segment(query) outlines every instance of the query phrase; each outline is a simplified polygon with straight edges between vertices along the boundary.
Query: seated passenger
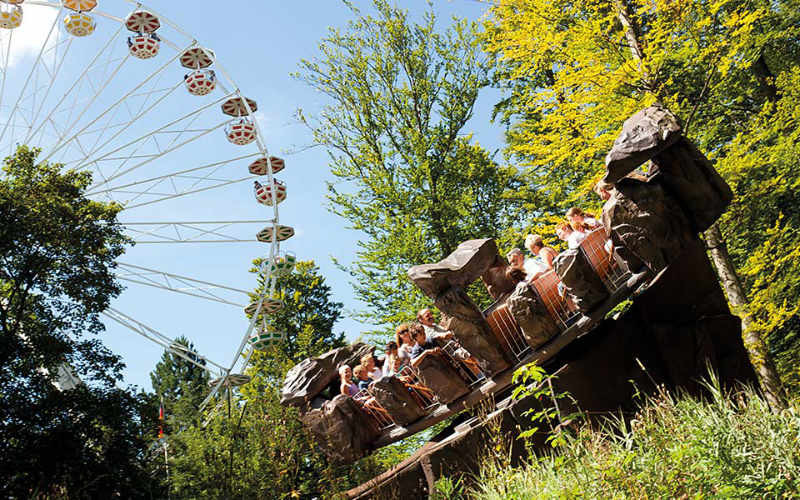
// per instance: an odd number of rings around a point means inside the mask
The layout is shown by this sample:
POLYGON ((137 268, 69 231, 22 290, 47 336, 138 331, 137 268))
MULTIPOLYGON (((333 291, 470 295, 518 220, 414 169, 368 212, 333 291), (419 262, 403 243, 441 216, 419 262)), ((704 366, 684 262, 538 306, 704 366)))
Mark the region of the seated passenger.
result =
POLYGON ((439 340, 451 340, 453 337, 453 333, 446 329, 435 323, 435 318, 431 309, 426 308, 420 310, 417 314, 418 326, 421 326, 426 336, 427 340, 431 342, 439 340))
POLYGON ((601 227, 601 223, 590 214, 584 213, 579 207, 572 207, 567 211, 566 216, 569 221, 572 228, 579 231, 588 232, 597 228, 601 227))
POLYGON ((369 379, 376 380, 382 377, 382 372, 381 368, 377 367, 375 361, 373 354, 366 354, 361 357, 360 361, 362 366, 364 367, 369 379))
POLYGON ((608 201, 610 199, 611 195, 610 189, 611 185, 601 180, 596 184, 593 189, 596 194, 604 201, 608 201))
POLYGON ((353 371, 356 378, 359 390, 363 390, 367 389, 369 385, 372 381, 368 376, 366 368, 362 365, 357 365, 353 371))
POLYGON ((574 249, 579 247, 586 235, 584 232, 576 231, 567 223, 563 222, 557 226, 556 231, 558 238, 568 243, 568 249, 574 249))
POLYGON ((410 324, 404 323, 396 327, 395 334, 395 342, 398 347, 398 358, 405 364, 410 363, 411 351, 414 345, 414 341, 411 337, 410 328, 410 324))
POLYGON ((460 344, 452 332, 435 323, 435 318, 431 309, 427 308, 419 311, 417 317, 421 325, 425 332, 427 341, 440 343, 443 348, 446 342, 451 343, 452 348, 452 356, 455 360, 463 362, 476 375, 480 374, 480 369, 477 360, 465 349, 460 344))
POLYGON ((507 253, 506 257, 511 268, 519 270, 525 272, 524 261, 524 255, 519 248, 514 248, 507 253))
POLYGON ((413 334, 412 334, 415 344, 411 351, 411 367, 417 367, 424 358, 428 355, 441 353, 441 348, 427 339, 425 332, 422 325, 416 324, 412 329, 413 334))
POLYGON ((392 376, 399 372, 403 365, 403 364, 398 355, 398 348, 395 341, 390 341, 387 345, 385 350, 386 356, 383 368, 383 376, 392 376))
POLYGON ((353 396, 359 392, 359 388, 352 380, 352 375, 353 375, 351 367, 345 364, 339 367, 339 373, 341 382, 340 389, 341 394, 348 396, 353 396))
MULTIPOLYGON (((544 272, 553 268, 553 260, 557 255, 556 250, 548 246, 545 246, 540 235, 536 234, 529 234, 525 240, 525 246, 533 255, 537 257, 544 272)), ((529 282, 539 277, 541 273, 532 278, 529 276, 529 282)))

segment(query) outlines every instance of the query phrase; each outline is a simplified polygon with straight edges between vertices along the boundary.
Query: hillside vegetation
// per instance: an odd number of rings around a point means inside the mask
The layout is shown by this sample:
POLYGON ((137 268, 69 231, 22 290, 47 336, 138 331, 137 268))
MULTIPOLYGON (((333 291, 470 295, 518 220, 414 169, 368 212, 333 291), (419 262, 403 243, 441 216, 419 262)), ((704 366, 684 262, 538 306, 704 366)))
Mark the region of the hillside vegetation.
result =
POLYGON ((547 456, 532 459, 522 467, 507 467, 497 459, 486 460, 481 475, 467 488, 448 477, 437 482, 439 498, 474 498, 482 500, 577 498, 796 498, 800 493, 800 418, 797 401, 779 413, 773 413, 764 399, 748 388, 732 397, 724 397, 717 385, 711 382, 708 386, 711 396, 707 401, 664 393, 647 400, 638 414, 626 424, 623 420, 609 421, 598 431, 585 426, 566 437, 566 444, 547 456))

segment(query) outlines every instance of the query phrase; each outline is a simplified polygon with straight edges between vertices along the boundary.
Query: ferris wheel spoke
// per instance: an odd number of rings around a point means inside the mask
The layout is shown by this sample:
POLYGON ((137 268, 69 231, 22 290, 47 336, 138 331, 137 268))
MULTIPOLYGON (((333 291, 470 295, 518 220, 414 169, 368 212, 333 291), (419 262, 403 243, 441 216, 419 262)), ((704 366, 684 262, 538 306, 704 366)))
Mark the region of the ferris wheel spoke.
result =
MULTIPOLYGON (((224 369, 224 373, 230 374, 235 366, 238 364, 239 359, 243 352, 247 344, 249 337, 253 331, 257 322, 259 315, 257 314, 252 314, 248 327, 245 333, 234 357, 234 359, 229 368, 224 369)), ((207 397, 200 404, 199 408, 201 412, 216 395, 222 387, 225 381, 222 377, 219 382, 213 386, 211 391, 207 397)), ((256 310, 260 309, 263 303, 264 295, 262 295, 257 302, 256 306, 256 310)))
POLYGON ((47 116, 43 119, 39 126, 31 135, 35 137, 42 127, 48 122, 52 123, 54 115, 60 110, 61 106, 75 90, 84 84, 87 76, 93 69, 97 70, 97 63, 105 52, 111 47, 113 42, 117 39, 124 28, 124 24, 121 24, 119 27, 103 45, 90 61, 68 89, 51 109, 47 116))
MULTIPOLYGON (((104 181, 93 185, 92 188, 96 188, 104 185, 150 163, 155 160, 164 156, 202 138, 210 133, 223 127, 230 121, 226 120, 217 125, 209 128, 199 130, 196 134, 178 143, 173 145, 167 149, 165 149, 130 167, 120 170, 123 167, 120 167, 104 181)), ((155 140, 155 136, 150 136, 155 140)))
MULTIPOLYGON (((257 156, 261 153, 249 154, 188 169, 173 172, 155 177, 97 190, 89 191, 87 195, 94 196, 112 193, 120 197, 116 200, 128 208, 141 205, 132 205, 133 202, 141 198, 145 198, 149 204, 190 194, 217 187, 223 187, 230 184, 252 179, 256 176, 250 176, 239 178, 229 178, 211 177, 229 164, 257 156), (207 171, 206 175, 197 175, 203 171, 207 171), (164 183, 169 182, 169 187, 164 183), (129 197, 123 195, 134 195, 129 197)), ((102 168, 97 170, 102 172, 102 168)))
MULTIPOLYGON (((5 55, 2 61, 2 81, 0 84, 0 112, 2 112, 2 108, 5 91, 5 87, 7 74, 9 66, 11 44, 14 31, 9 29, 8 36, 7 45, 5 51, 5 55)), ((0 47, 0 57, 2 54, 2 47, 0 47)))
MULTIPOLYGON (((114 108, 118 106, 152 79, 167 68, 180 57, 181 52, 177 52, 173 57, 148 76, 110 106, 103 111, 67 140, 60 140, 45 160, 46 160, 61 149, 65 144, 70 142, 74 137, 82 133, 93 125, 114 108)), ((194 46, 197 43, 193 41, 185 50, 194 46)), ((125 58, 127 61, 129 53, 125 58)))
POLYGON ((118 262, 118 266, 125 272, 117 272, 115 276, 119 279, 178 293, 189 295, 207 300, 240 307, 245 307, 240 302, 236 302, 230 297, 223 297, 221 292, 235 292, 235 297, 240 299, 242 295, 249 297, 250 293, 248 291, 219 284, 166 272, 135 265, 118 262))
MULTIPOLYGON (((122 59, 111 74, 95 92, 78 116, 66 129, 64 136, 58 138, 56 148, 54 152, 58 151, 59 147, 66 135, 70 133, 78 124, 83 117, 101 94, 113 80, 131 56, 128 54, 122 59)), ((88 125, 78 133, 72 136, 67 142, 69 142, 76 138, 80 133, 88 127, 88 125)), ((101 116, 92 121, 89 126, 93 124, 103 116, 102 114, 101 116)), ((94 91, 94 85, 91 80, 87 81, 94 91)))
POLYGON ((12 109, 11 113, 10 113, 5 126, 0 134, 0 143, 4 137, 12 118, 16 112, 20 103, 31 80, 33 75, 42 59, 42 56, 53 33, 58 23, 60 15, 64 8, 59 8, 59 11, 52 24, 45 40, 29 73, 25 83, 23 86, 16 103, 12 109))
POLYGON ((180 344, 176 341, 139 321, 119 311, 112 307, 110 307, 102 313, 107 317, 124 326, 150 341, 159 345, 173 354, 215 375, 215 373, 208 364, 225 371, 224 367, 204 356, 192 351, 187 354, 186 350, 178 347, 180 344), (204 364, 198 361, 206 362, 204 364))
MULTIPOLYGON (((47 89, 44 96, 41 100, 38 108, 34 114, 31 123, 30 129, 23 142, 27 145, 35 134, 33 127, 36 123, 50 95, 53 85, 47 85, 47 89)), ((66 59, 73 42, 73 38, 69 38, 66 43, 66 47, 63 52, 60 60, 51 74, 46 64, 43 66, 48 73, 52 81, 56 80, 66 59)))
POLYGON ((133 235, 137 244, 148 243, 210 243, 231 242, 252 242, 259 241, 251 236, 243 237, 237 232, 232 233, 228 230, 234 226, 239 226, 271 223, 271 220, 243 220, 239 221, 208 221, 186 222, 143 222, 123 223, 127 231, 133 235), (150 238, 149 240, 137 239, 135 238, 150 238), (203 239, 211 237, 213 239, 203 239))
MULTIPOLYGON (((162 126, 148 132, 120 146, 97 157, 92 157, 92 162, 99 162, 115 154, 119 153, 136 144, 141 143, 154 136, 194 116, 198 115, 204 111, 222 102, 230 96, 224 96, 216 100, 193 110, 173 120, 162 126)), ((77 169, 85 168, 86 163, 81 163, 76 166, 77 169)), ((230 120, 225 120, 222 124, 215 127, 215 129, 225 125, 230 120)))
MULTIPOLYGON (((160 202, 206 191, 219 188, 240 182, 253 179, 254 175, 225 181, 221 181, 211 185, 200 188, 179 192, 181 193, 165 195, 159 198, 144 202, 133 204, 129 204, 124 207, 124 209, 129 210, 140 207, 154 204, 160 202)), ((138 193, 143 195, 148 193, 138 193)))
MULTIPOLYGON (((168 97, 177 89, 182 86, 182 82, 178 82, 176 85, 168 89, 156 100, 145 109, 141 110, 138 114, 132 116, 130 120, 119 125, 119 130, 102 144, 98 146, 94 146, 89 154, 78 161, 79 164, 84 164, 87 160, 116 139, 130 127, 134 123, 143 117, 150 111, 155 108, 168 97)), ((102 137, 103 136, 98 136, 98 142, 102 137)), ((157 93, 155 91, 151 93, 157 93)))

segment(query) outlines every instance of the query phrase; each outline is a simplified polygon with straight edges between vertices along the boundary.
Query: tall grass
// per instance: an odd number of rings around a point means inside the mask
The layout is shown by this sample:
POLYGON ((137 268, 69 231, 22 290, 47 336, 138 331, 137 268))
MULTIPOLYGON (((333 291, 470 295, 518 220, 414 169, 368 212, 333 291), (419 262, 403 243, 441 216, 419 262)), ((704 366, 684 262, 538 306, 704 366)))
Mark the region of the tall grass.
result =
POLYGON ((747 498, 798 498, 800 493, 800 408, 795 404, 780 413, 773 413, 765 401, 752 390, 744 389, 733 397, 725 397, 714 380, 707 385, 711 396, 704 402, 687 396, 673 396, 664 392, 649 399, 635 417, 627 423, 620 419, 610 420, 602 430, 595 430, 585 427, 566 439, 566 444, 555 454, 533 459, 524 467, 510 468, 489 459, 472 489, 460 493, 466 497, 486 500, 576 498, 747 498))

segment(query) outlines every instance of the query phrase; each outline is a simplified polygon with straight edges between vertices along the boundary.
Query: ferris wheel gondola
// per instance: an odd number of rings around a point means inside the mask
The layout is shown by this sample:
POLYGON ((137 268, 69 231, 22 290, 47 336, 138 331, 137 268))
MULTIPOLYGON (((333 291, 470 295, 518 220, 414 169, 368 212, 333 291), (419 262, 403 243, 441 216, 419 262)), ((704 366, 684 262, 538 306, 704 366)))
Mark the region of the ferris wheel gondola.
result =
POLYGON ((0 3, 0 27, 9 30, 15 29, 21 26, 23 18, 23 10, 21 6, 22 1, 20 0, 15 2, 6 2, 0 3))

